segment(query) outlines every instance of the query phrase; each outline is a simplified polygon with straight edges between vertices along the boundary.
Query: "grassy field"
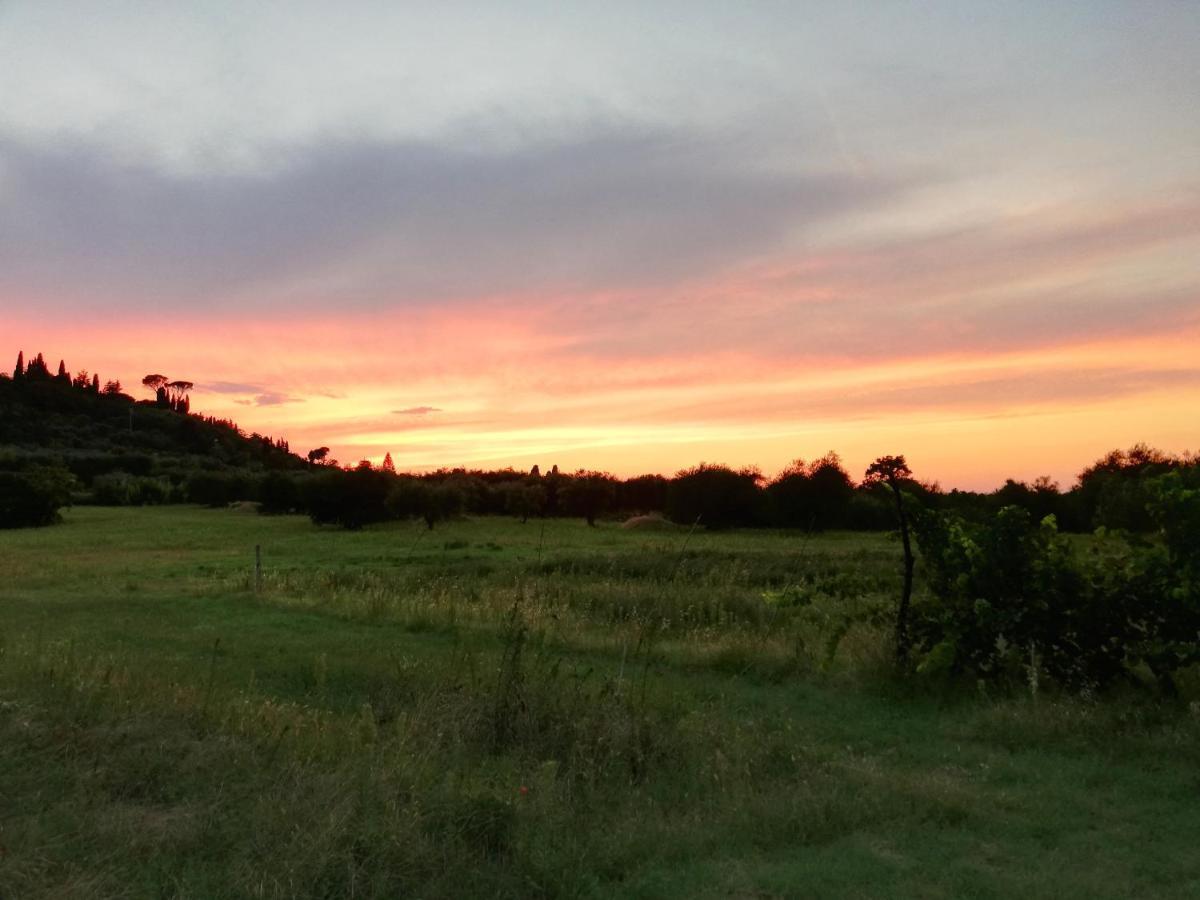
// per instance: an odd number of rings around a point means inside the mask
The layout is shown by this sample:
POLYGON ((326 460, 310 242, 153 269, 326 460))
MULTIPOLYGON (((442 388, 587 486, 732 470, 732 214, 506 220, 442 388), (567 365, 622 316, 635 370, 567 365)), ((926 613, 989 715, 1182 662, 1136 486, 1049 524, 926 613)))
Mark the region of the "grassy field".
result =
POLYGON ((898 547, 884 536, 636 531, 571 522, 458 521, 433 531, 400 524, 350 533, 235 510, 79 508, 60 527, 0 534, 0 898, 81 897, 1194 897, 1200 895, 1200 855, 1194 851, 1200 796, 1200 712, 1134 697, 1095 700, 982 694, 890 679, 886 628, 871 619, 898 591, 898 547), (255 544, 264 552, 261 588, 252 574, 255 544))

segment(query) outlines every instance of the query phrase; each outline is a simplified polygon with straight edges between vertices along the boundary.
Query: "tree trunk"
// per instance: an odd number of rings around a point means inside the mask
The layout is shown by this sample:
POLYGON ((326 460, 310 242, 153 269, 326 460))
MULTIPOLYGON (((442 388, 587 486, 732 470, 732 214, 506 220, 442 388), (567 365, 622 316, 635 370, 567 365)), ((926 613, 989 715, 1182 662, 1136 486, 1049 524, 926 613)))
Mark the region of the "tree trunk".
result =
POLYGON ((915 561, 912 551, 908 521, 904 509, 899 485, 893 482, 891 486, 894 496, 898 521, 902 542, 904 558, 904 579, 901 599, 898 607, 895 630, 896 654, 897 663, 902 667, 906 665, 911 644, 909 629, 909 617, 915 561))

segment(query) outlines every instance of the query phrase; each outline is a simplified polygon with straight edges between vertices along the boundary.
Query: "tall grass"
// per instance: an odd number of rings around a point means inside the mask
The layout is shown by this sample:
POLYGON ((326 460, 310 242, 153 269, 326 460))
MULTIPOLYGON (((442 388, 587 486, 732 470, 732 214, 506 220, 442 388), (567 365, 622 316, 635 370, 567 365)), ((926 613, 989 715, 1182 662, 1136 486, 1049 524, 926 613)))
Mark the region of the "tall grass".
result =
POLYGON ((1097 896, 1192 896, 1200 884, 1200 863, 1189 850, 1200 713, 1132 698, 994 697, 890 685, 888 628, 870 616, 896 589, 895 546, 873 536, 695 535, 689 545, 602 528, 546 530, 501 521, 453 523, 415 547, 409 529, 384 528, 347 536, 286 518, 266 522, 215 510, 77 510, 59 531, 16 535, 0 547, 6 581, 0 661, 0 897, 220 897, 1097 896), (264 586, 256 593, 249 550, 264 546, 264 586))

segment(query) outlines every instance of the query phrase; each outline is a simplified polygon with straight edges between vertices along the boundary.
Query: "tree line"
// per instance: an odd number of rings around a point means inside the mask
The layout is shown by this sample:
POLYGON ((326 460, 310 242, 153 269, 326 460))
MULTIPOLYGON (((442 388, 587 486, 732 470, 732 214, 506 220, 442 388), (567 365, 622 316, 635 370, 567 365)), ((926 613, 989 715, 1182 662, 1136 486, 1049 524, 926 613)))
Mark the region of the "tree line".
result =
MULTIPOLYGON (((848 608, 836 613, 831 632, 840 636, 862 621, 892 620, 896 668, 905 675, 960 678, 980 684, 1025 682, 1035 694, 1043 680, 1084 692, 1151 677, 1167 695, 1176 692, 1176 674, 1200 662, 1200 456, 1169 454, 1142 444, 1109 453, 1085 468, 1067 491, 1045 477, 1029 483, 1010 479, 993 492, 947 491, 914 475, 903 456, 880 456, 855 480, 834 452, 809 462, 798 460, 769 480, 756 469, 702 463, 668 478, 653 474, 624 479, 599 471, 449 469, 420 475, 398 473, 389 454, 382 463, 339 467, 323 446, 300 458, 283 441, 243 433, 233 423, 192 415, 185 400, 190 384, 153 374, 142 382, 156 397, 140 404, 94 374, 50 371, 40 353, 26 364, 22 353, 12 376, 0 375, 0 528, 53 524, 65 504, 84 502, 125 505, 189 502, 218 507, 253 500, 262 514, 302 513, 317 524, 354 529, 389 520, 419 519, 429 528, 460 514, 577 518, 587 522, 649 514, 689 527, 896 530, 902 550, 897 597, 880 608, 848 608), (1085 549, 1065 538, 1064 531, 1094 532, 1085 549), (922 566, 922 591, 913 593, 917 560, 922 566)), ((783 589, 763 598, 776 606, 802 606, 812 601, 806 591, 783 589)))
MULTIPOLYGON (((869 472, 856 481, 835 452, 811 461, 797 460, 770 480, 757 469, 702 463, 667 477, 653 473, 624 479, 599 471, 560 472, 556 465, 544 474, 536 465, 531 471, 449 469, 418 475, 397 474, 389 455, 378 468, 365 461, 352 468, 313 463, 307 471, 290 474, 296 485, 274 489, 279 496, 255 497, 272 509, 304 512, 317 505, 321 521, 338 521, 328 511, 341 490, 374 509, 360 524, 385 520, 386 496, 398 487, 414 496, 422 490, 441 499, 429 504, 452 511, 432 516, 436 520, 458 512, 482 515, 513 515, 525 520, 534 517, 579 517, 594 525, 599 518, 657 514, 683 526, 695 523, 710 529, 776 527, 808 530, 887 530, 895 526, 893 493, 887 478, 869 472)), ((1147 508, 1154 479, 1169 472, 1196 469, 1200 458, 1189 455, 1174 455, 1140 444, 1126 450, 1114 450, 1083 470, 1072 487, 1065 491, 1047 477, 1029 483, 1011 479, 992 492, 946 491, 904 469, 891 480, 924 508, 953 513, 969 521, 983 522, 1007 506, 1024 508, 1037 522, 1052 515, 1062 531, 1089 532, 1099 527, 1145 533, 1157 527, 1147 508)))
MULTIPOLYGON (((778 527, 808 530, 882 530, 894 527, 893 504, 887 487, 871 477, 853 478, 835 452, 810 461, 796 460, 770 480, 758 470, 704 462, 668 477, 653 473, 625 479, 600 471, 532 471, 447 469, 420 475, 397 474, 389 453, 381 465, 338 466, 324 446, 298 457, 284 440, 242 432, 233 422, 190 414, 190 381, 150 373, 141 382, 154 399, 138 402, 123 392, 119 383, 82 370, 72 376, 62 361, 53 376, 41 353, 27 361, 21 352, 11 378, 0 376, 0 444, 14 447, 0 456, 0 469, 66 470, 69 498, 79 502, 136 504, 186 502, 218 506, 239 501, 259 502, 265 512, 306 512, 316 521, 356 526, 416 514, 431 524, 455 514, 512 515, 524 520, 541 517, 579 517, 594 525, 600 518, 658 514, 673 522, 712 529, 778 527)), ((982 523, 1007 506, 1021 507, 1037 522, 1051 514, 1062 531, 1087 532, 1099 527, 1145 533, 1157 527, 1147 508, 1154 477, 1197 466, 1197 457, 1172 455, 1141 444, 1109 453, 1083 470, 1066 491, 1047 477, 1028 482, 1010 479, 993 492, 949 491, 909 473, 901 478, 902 489, 926 508, 952 513, 982 523)))
POLYGON ((41 352, 28 359, 21 351, 12 372, 0 372, 0 527, 50 524, 58 519, 58 510, 69 503, 139 504, 190 501, 189 482, 203 473, 235 474, 242 479, 258 478, 265 471, 307 468, 305 461, 291 453, 286 440, 242 432, 232 421, 190 413, 189 381, 154 375, 142 380, 153 398, 139 401, 125 393, 119 381, 101 382, 99 375, 82 370, 72 374, 61 360, 54 374, 41 352))

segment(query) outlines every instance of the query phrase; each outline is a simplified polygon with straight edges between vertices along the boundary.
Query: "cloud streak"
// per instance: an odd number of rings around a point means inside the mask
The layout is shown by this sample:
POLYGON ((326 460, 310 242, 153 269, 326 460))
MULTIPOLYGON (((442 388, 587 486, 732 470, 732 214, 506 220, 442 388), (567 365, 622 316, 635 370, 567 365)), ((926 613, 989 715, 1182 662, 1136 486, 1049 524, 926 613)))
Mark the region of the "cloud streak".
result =
POLYGON ((168 315, 196 303, 232 312, 251 295, 256 306, 320 308, 333 292, 346 307, 376 308, 483 294, 655 286, 721 269, 751 253, 762 253, 829 220, 893 200, 916 180, 912 176, 866 179, 829 172, 786 172, 747 165, 755 146, 691 134, 616 132, 549 146, 483 155, 429 144, 325 144, 294 155, 268 175, 181 176, 120 162, 82 144, 50 149, 0 141, 5 216, 0 221, 0 286, 36 293, 47 306, 101 305, 119 297, 122 304, 168 315))
POLYGON ((1176 4, 1129 11, 1106 7, 894 9, 872 5, 653 4, 437 6, 365 3, 353 17, 314 6, 227 5, 224 16, 160 4, 84 19, 72 3, 0 3, 0 344, 68 359, 135 385, 145 371, 182 372, 197 383, 192 407, 350 459, 391 453, 399 465, 548 463, 669 471, 703 458, 775 467, 797 456, 898 452, 966 479, 1025 473, 1042 460, 1060 477, 1109 442, 1155 441, 1175 450, 1200 444, 1195 347, 1200 338, 1200 119, 1179 113, 1200 105, 1194 62, 1200 19, 1176 4), (955 468, 952 453, 974 454, 974 469, 955 468))

